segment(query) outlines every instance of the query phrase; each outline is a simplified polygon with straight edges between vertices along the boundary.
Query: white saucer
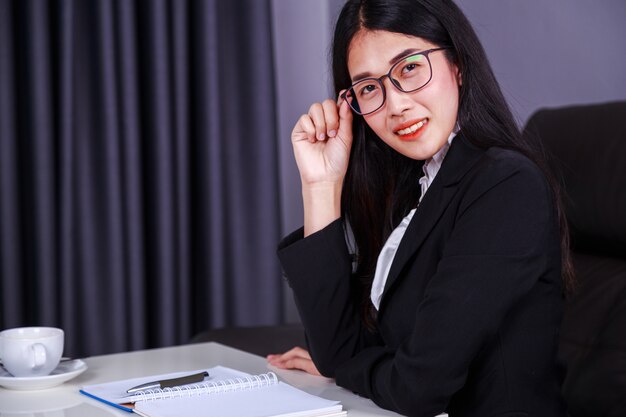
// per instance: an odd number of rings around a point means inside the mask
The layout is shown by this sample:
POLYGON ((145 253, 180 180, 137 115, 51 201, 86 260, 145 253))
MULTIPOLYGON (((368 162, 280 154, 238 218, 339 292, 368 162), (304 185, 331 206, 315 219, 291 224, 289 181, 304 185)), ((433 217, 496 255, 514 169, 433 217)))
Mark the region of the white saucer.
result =
POLYGON ((57 367, 50 375, 33 377, 14 377, 7 371, 0 366, 0 386, 10 389, 17 390, 37 390, 49 388, 59 385, 79 375, 87 369, 86 363, 79 359, 60 363, 57 367))

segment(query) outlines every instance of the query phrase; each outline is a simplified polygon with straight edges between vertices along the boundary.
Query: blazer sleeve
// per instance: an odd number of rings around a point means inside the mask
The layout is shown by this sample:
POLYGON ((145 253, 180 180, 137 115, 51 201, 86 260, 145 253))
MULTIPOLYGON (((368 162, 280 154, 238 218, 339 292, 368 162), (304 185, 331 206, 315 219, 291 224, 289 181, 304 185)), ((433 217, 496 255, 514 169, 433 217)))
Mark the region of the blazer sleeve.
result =
POLYGON ((332 377, 335 373, 336 368, 365 347, 382 344, 377 336, 364 327, 352 296, 351 278, 352 268, 352 257, 347 248, 344 231, 343 223, 339 218, 323 229, 303 239, 303 228, 299 229, 281 241, 278 248, 278 254, 286 279, 294 292, 296 305, 305 329, 309 351, 315 364, 322 375, 332 377))
POLYGON ((463 387, 472 361, 486 342, 492 340, 511 308, 524 297, 546 272, 549 257, 555 257, 554 248, 558 243, 558 231, 551 194, 543 175, 534 164, 524 158, 515 157, 493 160, 478 172, 467 187, 457 210, 454 227, 446 243, 435 274, 430 280, 425 295, 418 305, 412 333, 398 348, 359 345, 359 334, 352 315, 347 314, 351 308, 347 280, 349 263, 344 249, 340 248, 333 232, 339 225, 333 224, 316 236, 311 236, 299 243, 307 246, 297 253, 300 259, 281 257, 297 299, 304 324, 314 351, 313 360, 324 375, 335 377, 337 384, 370 398, 380 406, 414 416, 433 416, 445 410, 453 394, 463 387))

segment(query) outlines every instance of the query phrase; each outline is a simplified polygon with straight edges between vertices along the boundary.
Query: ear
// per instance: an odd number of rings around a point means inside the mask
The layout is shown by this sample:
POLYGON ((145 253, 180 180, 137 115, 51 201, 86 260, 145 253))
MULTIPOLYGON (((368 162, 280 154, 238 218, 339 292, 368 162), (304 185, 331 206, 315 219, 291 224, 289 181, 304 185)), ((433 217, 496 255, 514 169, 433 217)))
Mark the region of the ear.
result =
POLYGON ((456 77, 459 87, 462 86, 462 76, 460 71, 458 67, 456 65, 455 67, 456 77))

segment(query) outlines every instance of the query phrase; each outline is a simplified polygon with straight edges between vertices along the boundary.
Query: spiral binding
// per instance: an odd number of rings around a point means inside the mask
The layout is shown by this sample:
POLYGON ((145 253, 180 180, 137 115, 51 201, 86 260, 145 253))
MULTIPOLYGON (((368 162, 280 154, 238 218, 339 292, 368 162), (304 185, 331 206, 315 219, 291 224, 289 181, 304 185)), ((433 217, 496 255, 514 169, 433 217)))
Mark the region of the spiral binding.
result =
POLYGON ((139 392, 134 396, 134 401, 151 401, 175 398, 186 398, 196 396, 211 394, 216 394, 229 392, 249 390, 277 384, 279 380, 274 372, 269 372, 264 374, 216 381, 207 381, 200 383, 174 387, 167 387, 163 389, 158 388, 139 392))

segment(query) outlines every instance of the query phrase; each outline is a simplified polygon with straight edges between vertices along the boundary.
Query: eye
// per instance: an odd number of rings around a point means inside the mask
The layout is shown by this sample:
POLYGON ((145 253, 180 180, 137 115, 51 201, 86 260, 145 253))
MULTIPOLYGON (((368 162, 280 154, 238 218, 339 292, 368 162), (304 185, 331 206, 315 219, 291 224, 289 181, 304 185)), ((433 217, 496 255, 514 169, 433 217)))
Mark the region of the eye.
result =
POLYGON ((373 84, 367 84, 359 88, 358 93, 358 97, 363 97, 372 94, 378 90, 378 89, 377 85, 372 83, 373 84))
POLYGON ((406 74, 416 69, 418 65, 413 63, 412 63, 403 67, 402 72, 402 74, 406 74))
POLYGON ((406 58, 403 65, 400 66, 400 76, 403 77, 411 76, 423 66, 424 56, 419 54, 418 55, 414 55, 406 58))

